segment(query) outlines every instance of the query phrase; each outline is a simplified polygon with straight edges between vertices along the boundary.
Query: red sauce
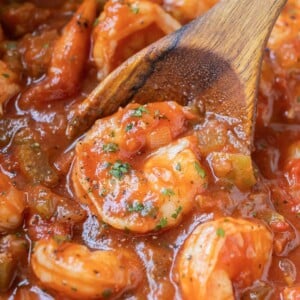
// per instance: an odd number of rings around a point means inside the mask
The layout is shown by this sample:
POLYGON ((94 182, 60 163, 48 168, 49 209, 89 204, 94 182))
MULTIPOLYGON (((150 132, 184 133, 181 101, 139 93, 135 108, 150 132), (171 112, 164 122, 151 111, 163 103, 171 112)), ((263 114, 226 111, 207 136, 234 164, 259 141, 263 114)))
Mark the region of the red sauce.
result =
MULTIPOLYGON (((7 93, 5 99, 0 98, 3 108, 3 113, 0 119, 0 171, 7 176, 14 187, 24 193, 25 203, 21 223, 13 228, 2 229, 0 220, 0 274, 0 295, 0 299, 69 299, 58 291, 46 287, 32 270, 31 257, 35 242, 53 238, 63 243, 69 241, 87 246, 91 250, 127 249, 135 253, 141 263, 142 273, 138 286, 119 295, 120 299, 181 299, 181 293, 176 276, 175 262, 183 244, 198 225, 223 217, 243 218, 261 222, 273 233, 273 252, 271 262, 259 280, 250 283, 247 287, 233 283, 236 299, 298 299, 300 282, 300 249, 299 245, 300 189, 300 112, 300 7, 297 0, 289 0, 276 25, 265 53, 258 102, 258 110, 252 159, 254 170, 248 169, 241 171, 241 157, 224 158, 224 154, 239 154, 239 138, 235 135, 234 126, 228 119, 209 116, 203 119, 188 120, 184 132, 180 132, 179 137, 191 135, 198 137, 199 147, 197 156, 208 180, 208 185, 195 202, 192 208, 176 226, 143 234, 114 228, 103 222, 91 207, 84 205, 75 192, 71 176, 74 160, 76 143, 85 136, 71 141, 66 134, 71 109, 77 106, 92 90, 97 84, 97 69, 91 50, 90 38, 96 16, 102 9, 99 4, 92 15, 83 10, 78 18, 74 18, 81 1, 67 1, 56 1, 32 1, 25 4, 1 4, 0 60, 5 63, 1 70, 0 93, 7 93), (86 36, 86 46, 70 44, 59 47, 62 38, 73 19, 79 24, 79 35, 86 36), (8 263, 14 270, 6 271, 3 261, 8 262, 11 254, 14 261, 8 263), (61 51, 61 57, 55 61, 53 51, 61 51), (34 87, 44 84, 42 92, 32 91, 34 87), (70 65, 65 69, 59 67, 66 59, 70 65), (61 78, 67 77, 70 82, 60 85, 61 78), (59 68, 49 72, 49 65, 59 68), (83 47, 78 56, 76 46, 83 47), (223 153, 221 158, 210 154, 223 153), (24 249, 20 252, 20 243, 24 249)), ((133 52, 160 37, 164 33, 154 24, 146 30, 139 30, 132 35, 144 35, 145 45, 135 45, 131 35, 120 40, 113 62, 114 67, 128 56, 123 48, 129 43, 133 52)), ((173 11, 169 1, 157 1, 174 16, 178 15, 178 7, 173 11)), ((144 158, 143 154, 132 164, 139 168, 144 158)), ((138 8, 128 6, 133 14, 138 14, 138 8)), ((113 298, 114 294, 102 294, 100 298, 113 298)), ((188 20, 190 15, 184 17, 180 14, 179 20, 188 20)))

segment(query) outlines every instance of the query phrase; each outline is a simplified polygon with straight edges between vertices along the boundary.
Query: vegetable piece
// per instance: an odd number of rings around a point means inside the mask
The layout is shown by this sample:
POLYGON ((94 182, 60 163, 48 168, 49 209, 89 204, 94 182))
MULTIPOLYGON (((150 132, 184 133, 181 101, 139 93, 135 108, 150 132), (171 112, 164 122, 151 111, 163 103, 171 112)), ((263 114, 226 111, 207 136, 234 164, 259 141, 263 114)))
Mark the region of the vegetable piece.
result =
POLYGON ((149 145, 150 149, 156 149, 162 146, 169 144, 172 140, 172 136, 171 131, 169 127, 165 126, 166 127, 160 127, 159 130, 155 130, 149 134, 148 141, 147 141, 149 145))
POLYGON ((16 271, 15 270, 16 264, 11 254, 9 253, 0 253, 0 292, 3 292, 9 289, 16 275, 16 271))
POLYGON ((213 152, 209 157, 210 164, 214 173, 217 177, 226 179, 231 183, 235 185, 242 190, 246 190, 252 187, 256 182, 253 169, 251 158, 250 156, 238 153, 213 152))
POLYGON ((16 158, 19 164, 20 169, 30 182, 34 184, 42 183, 46 186, 51 187, 55 186, 58 182, 59 178, 55 170, 50 164, 46 153, 42 149, 40 144, 37 140, 33 133, 30 129, 26 128, 17 133, 14 141, 15 147, 14 147, 16 158))
POLYGON ((39 25, 46 21, 51 15, 50 10, 36 7, 33 3, 25 2, 26 3, 18 4, 14 3, 6 6, 2 4, 2 9, 1 20, 3 24, 5 31, 11 35, 15 37, 20 37, 27 33, 31 32, 39 25))
POLYGON ((57 222, 66 222, 70 225, 74 223, 82 222, 85 218, 86 214, 78 204, 78 203, 73 200, 67 198, 54 193, 49 189, 45 187, 41 186, 35 186, 29 190, 28 196, 28 200, 31 213, 38 213, 41 217, 45 219, 49 219, 54 216, 57 222))
POLYGON ((27 242, 24 238, 20 238, 15 235, 8 235, 0 240, 0 292, 4 292, 10 288, 16 276, 18 269, 18 265, 24 264, 27 254, 27 242))

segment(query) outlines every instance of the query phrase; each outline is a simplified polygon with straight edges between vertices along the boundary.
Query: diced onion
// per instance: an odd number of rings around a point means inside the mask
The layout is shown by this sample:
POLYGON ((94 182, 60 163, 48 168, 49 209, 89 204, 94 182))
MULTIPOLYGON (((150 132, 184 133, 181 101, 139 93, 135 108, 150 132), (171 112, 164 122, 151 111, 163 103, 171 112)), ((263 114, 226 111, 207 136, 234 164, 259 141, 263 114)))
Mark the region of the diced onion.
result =
POLYGON ((156 149, 162 146, 164 146, 168 144, 172 141, 172 136, 169 127, 165 126, 166 127, 161 127, 157 130, 153 131, 148 139, 148 144, 151 150, 152 149, 156 149))

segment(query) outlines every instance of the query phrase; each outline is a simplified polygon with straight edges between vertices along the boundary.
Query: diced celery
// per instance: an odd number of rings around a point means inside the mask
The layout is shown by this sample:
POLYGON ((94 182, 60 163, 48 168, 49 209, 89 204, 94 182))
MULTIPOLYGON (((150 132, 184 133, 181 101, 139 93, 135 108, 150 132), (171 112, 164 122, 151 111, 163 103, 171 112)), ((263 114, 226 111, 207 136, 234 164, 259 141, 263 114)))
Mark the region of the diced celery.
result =
POLYGON ((227 179, 231 183, 235 185, 242 190, 246 190, 252 187, 256 182, 253 169, 251 157, 250 155, 246 155, 239 153, 214 152, 210 154, 209 158, 212 169, 216 177, 227 179))
POLYGON ((16 269, 16 265, 14 260, 12 256, 8 253, 0 253, 0 292, 3 292, 9 289, 14 279, 16 274, 15 269, 16 269))

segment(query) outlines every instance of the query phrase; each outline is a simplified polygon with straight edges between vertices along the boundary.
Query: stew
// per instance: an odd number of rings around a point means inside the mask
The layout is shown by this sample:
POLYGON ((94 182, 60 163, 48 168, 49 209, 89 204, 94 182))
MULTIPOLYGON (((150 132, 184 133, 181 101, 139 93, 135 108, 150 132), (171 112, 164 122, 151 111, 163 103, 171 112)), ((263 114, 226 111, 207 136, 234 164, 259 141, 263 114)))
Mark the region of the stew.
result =
POLYGON ((272 299, 295 300, 300 298, 300 138, 300 1, 289 0, 277 21, 265 50, 259 89, 253 153, 249 156, 245 150, 234 118, 206 113, 195 103, 184 107, 176 103, 175 99, 160 103, 159 96, 148 104, 130 103, 110 116, 98 119, 88 131, 72 136, 67 132, 77 108, 108 74, 136 52, 205 12, 215 4, 217 0, 122 0, 0 1, 0 260, 0 299, 272 299))

